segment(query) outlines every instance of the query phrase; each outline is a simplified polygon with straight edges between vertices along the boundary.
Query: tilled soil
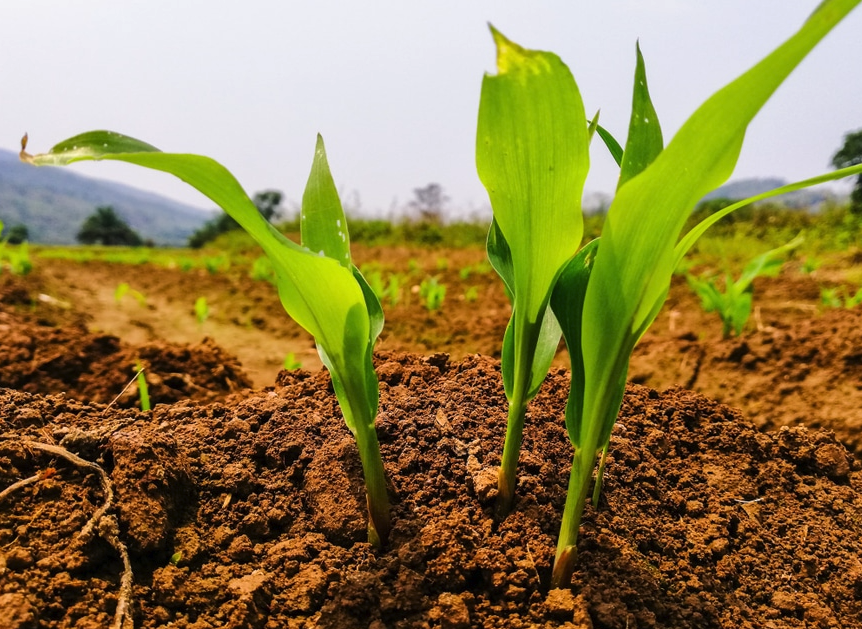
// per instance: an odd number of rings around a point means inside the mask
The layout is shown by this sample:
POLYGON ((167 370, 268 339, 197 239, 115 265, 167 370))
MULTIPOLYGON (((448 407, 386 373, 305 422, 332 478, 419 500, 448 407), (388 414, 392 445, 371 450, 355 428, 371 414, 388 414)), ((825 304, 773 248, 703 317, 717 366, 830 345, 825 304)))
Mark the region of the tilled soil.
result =
MULTIPOLYGON (((817 285, 809 278, 766 280, 755 287, 763 308, 743 338, 720 340, 712 316, 699 312, 692 296, 675 284, 668 306, 634 355, 630 375, 634 381, 664 389, 676 382, 723 399, 740 411, 675 386, 663 391, 631 383, 612 440, 600 508, 587 508, 580 535, 578 566, 569 590, 547 590, 572 453, 562 421, 569 374, 556 367, 530 407, 519 467, 518 501, 504 522, 492 521, 497 469, 505 431, 506 405, 496 358, 466 353, 458 337, 484 352, 509 315, 489 279, 483 313, 455 298, 435 314, 409 304, 387 313, 390 335, 381 346, 398 348, 411 341, 391 332, 423 327, 427 338, 452 339, 452 357, 417 347, 418 353, 378 352, 381 403, 377 426, 393 504, 393 531, 388 547, 378 552, 365 542, 365 501, 356 446, 340 415, 326 372, 274 371, 268 387, 249 390, 254 382, 220 342, 158 337, 148 322, 146 339, 116 337, 91 322, 104 319, 95 287, 93 308, 57 306, 74 291, 37 304, 34 293, 51 292, 52 275, 0 279, 0 412, 0 558, 0 628, 111 627, 118 604, 129 604, 134 627, 373 627, 540 627, 609 628, 664 627, 862 627, 862 469, 845 445, 859 453, 860 312, 811 312, 817 285), (139 360, 146 368, 155 410, 139 412, 135 384, 117 399, 139 360), (122 586, 123 563, 120 543, 127 549, 134 582, 128 597, 122 586), (95 463, 110 479, 114 498, 106 514, 98 513, 108 494, 95 463), (73 463, 55 448, 81 457, 73 463)), ((141 312, 166 315, 170 300, 181 301, 164 274, 145 268, 138 279, 162 284, 165 293, 141 312)), ((262 306, 255 329, 264 332, 277 322, 257 284, 233 292, 262 306)), ((88 272, 66 271, 67 275, 84 287, 88 272)), ((197 277, 195 287, 214 290, 209 277, 197 277)), ((273 339, 302 338, 289 329, 273 339)))
POLYGON ((532 407, 524 436, 516 510, 497 526, 491 516, 497 465, 504 434, 505 404, 497 361, 477 355, 452 364, 444 356, 384 355, 377 357, 382 386, 378 432, 393 499, 393 533, 387 549, 376 553, 365 541, 364 497, 356 448, 340 417, 327 373, 283 372, 276 387, 222 403, 161 405, 149 414, 85 404, 60 396, 41 396, 7 390, 2 395, 2 485, 38 474, 41 480, 4 498, 0 531, 4 565, 0 583, 0 615, 10 627, 108 627, 117 604, 122 564, 113 549, 98 537, 84 542, 76 535, 105 498, 94 473, 28 447, 28 441, 59 444, 104 467, 113 481, 120 535, 128 547, 135 576, 132 603, 136 627, 603 627, 862 627, 862 486, 859 466, 831 434, 797 427, 761 433, 735 411, 690 392, 630 386, 614 433, 601 506, 586 513, 571 590, 547 590, 571 453, 560 418, 568 382, 565 372, 554 371, 532 407))

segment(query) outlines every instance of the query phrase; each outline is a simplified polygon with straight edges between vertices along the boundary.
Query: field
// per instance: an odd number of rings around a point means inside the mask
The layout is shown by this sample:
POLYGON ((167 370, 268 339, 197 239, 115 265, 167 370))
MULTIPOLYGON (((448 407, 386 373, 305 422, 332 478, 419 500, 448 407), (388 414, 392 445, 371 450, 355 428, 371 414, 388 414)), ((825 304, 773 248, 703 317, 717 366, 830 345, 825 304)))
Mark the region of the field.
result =
MULTIPOLYGON (((356 245, 354 257, 382 298, 387 320, 375 357, 382 395, 378 429, 393 502, 393 538, 381 553, 366 544, 364 491, 355 444, 343 422, 311 338, 286 316, 256 252, 242 247, 200 252, 92 249, 33 249, 30 273, 0 275, 0 423, 0 489, 32 479, 0 496, 0 616, 11 629, 110 626, 118 605, 131 604, 135 627, 556 627, 633 629, 637 627, 862 627, 862 308, 847 301, 862 282, 858 230, 825 242, 814 237, 784 263, 780 275, 754 280, 754 313, 741 335, 723 338, 720 320, 704 310, 682 274, 675 277, 666 306, 634 352, 625 402, 613 435, 601 504, 585 514, 572 590, 547 590, 572 453, 562 420, 569 380, 564 348, 527 417, 515 512, 497 526, 491 516, 507 415, 499 368, 500 344, 511 310, 501 284, 480 246, 356 245), (110 534, 112 517, 102 517, 99 536, 80 534, 107 497, 96 468, 57 455, 56 445, 102 467, 113 485, 117 535, 110 534), (136 370, 142 364, 154 410, 142 412, 136 370), (127 548, 133 580, 126 585, 120 543, 127 548)), ((686 267, 694 274, 740 269, 747 258, 768 248, 755 226, 738 227, 703 242, 686 267)), ((767 226, 771 238, 782 243, 781 229, 767 226)))

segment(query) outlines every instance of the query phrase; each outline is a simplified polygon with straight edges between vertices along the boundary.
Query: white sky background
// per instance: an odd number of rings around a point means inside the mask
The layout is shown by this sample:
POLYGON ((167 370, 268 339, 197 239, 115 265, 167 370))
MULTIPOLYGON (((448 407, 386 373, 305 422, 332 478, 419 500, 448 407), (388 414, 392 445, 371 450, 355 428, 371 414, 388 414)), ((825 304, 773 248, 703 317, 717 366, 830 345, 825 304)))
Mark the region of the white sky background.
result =
MULTIPOLYGON (((601 107, 601 123, 624 141, 630 110, 635 40, 641 40, 651 92, 667 140, 704 99, 759 60, 799 28, 819 0, 536 0, 532 2, 477 0, 381 0, 371 3, 342 0, 1 0, 0 11, 0 147, 18 151, 21 134, 30 132, 30 152, 40 152, 78 132, 102 128, 137 137, 167 151, 205 154, 219 160, 233 172, 249 193, 269 188, 281 189, 289 202, 299 202, 309 170, 317 131, 323 134, 335 180, 349 206, 359 197, 363 213, 384 215, 410 201, 413 189, 436 181, 444 187, 453 209, 483 208, 488 202, 474 163, 476 120, 482 74, 494 71, 495 54, 487 21, 522 46, 556 52, 570 66, 580 87, 588 114, 601 107)), ((857 9, 814 50, 753 121, 734 178, 777 176, 793 181, 825 172, 845 133, 862 127, 862 9, 857 9)), ((213 206, 205 197, 169 176, 121 164, 89 163, 73 167, 79 173, 120 181, 207 209, 213 206)), ((618 170, 597 141, 587 191, 613 192, 618 170)))

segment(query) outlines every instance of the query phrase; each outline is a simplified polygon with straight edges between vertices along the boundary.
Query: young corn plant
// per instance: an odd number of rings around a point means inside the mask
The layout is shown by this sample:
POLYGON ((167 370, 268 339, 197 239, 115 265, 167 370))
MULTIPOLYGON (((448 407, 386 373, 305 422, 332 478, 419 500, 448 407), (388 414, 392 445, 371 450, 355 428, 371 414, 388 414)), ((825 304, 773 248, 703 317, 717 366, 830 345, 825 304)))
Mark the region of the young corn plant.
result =
POLYGON ((419 287, 419 296, 423 299, 423 304, 428 311, 435 311, 440 309, 445 299, 447 288, 445 284, 440 283, 437 276, 424 278, 419 287))
POLYGON ((199 296, 194 303, 194 311, 196 320, 200 329, 202 330, 205 323, 208 319, 210 315, 210 310, 207 299, 203 296, 199 296))
POLYGON ((511 511, 514 499, 517 467, 528 402, 534 397, 545 378, 561 338, 560 325, 548 308, 551 292, 562 267, 576 253, 583 230, 581 199, 589 163, 589 135, 582 99, 569 70, 556 55, 524 50, 491 27, 497 50, 498 74, 484 76, 480 101, 476 151, 477 172, 491 199, 493 218, 486 245, 489 260, 503 282, 513 308, 503 341, 501 363, 504 389, 508 404, 508 423, 498 480, 498 495, 494 515, 501 520, 511 511))
POLYGON ((488 254, 513 300, 513 314, 503 344, 503 377, 510 408, 500 485, 502 499, 510 503, 526 398, 540 386, 561 328, 570 354, 572 383, 566 410, 566 428, 574 450, 567 496, 550 586, 568 588, 574 568, 577 534, 598 454, 602 454, 593 498, 596 502, 611 432, 621 405, 631 351, 656 317, 667 296, 673 271, 692 244, 719 218, 753 201, 862 171, 861 165, 799 182, 732 205, 709 217, 680 239, 685 222, 698 201, 729 178, 735 166, 748 123, 798 63, 861 0, 827 0, 821 3, 797 33, 747 72, 714 94, 689 118, 666 148, 649 94, 643 60, 637 49, 632 113, 624 151, 595 124, 588 124, 577 87, 569 70, 555 54, 523 49, 493 30, 497 48, 497 75, 484 77, 476 152, 479 173, 491 199, 494 215, 488 242, 488 254), (588 164, 587 151, 591 128, 595 128, 620 164, 620 180, 600 237, 575 254, 583 231, 579 202, 588 164), (549 300, 553 314, 546 312, 549 300))
POLYGON ((356 438, 365 479, 369 517, 369 542, 378 547, 386 543, 390 529, 389 503, 383 466, 374 424, 377 413, 379 392, 377 378, 372 365, 372 348, 383 326, 383 313, 379 302, 352 261, 345 215, 330 171, 322 138, 318 136, 311 172, 302 200, 301 223, 301 245, 290 241, 265 220, 241 186, 229 171, 212 159, 197 155, 164 153, 144 142, 112 132, 96 131, 82 134, 61 142, 42 155, 26 154, 26 135, 22 141, 21 159, 36 165, 64 165, 83 160, 117 160, 169 173, 192 185, 232 216, 261 247, 274 266, 279 297, 287 313, 314 337, 323 363, 331 374, 334 390, 347 425, 356 438))
POLYGON ((751 314, 753 291, 752 284, 755 279, 762 276, 776 276, 780 271, 786 253, 800 245, 804 240, 801 235, 783 246, 767 251, 749 262, 738 279, 734 281, 728 272, 724 277, 725 288, 723 293, 719 288, 714 277, 700 278, 686 274, 689 285, 701 300, 702 306, 707 313, 716 312, 722 321, 722 335, 725 339, 730 337, 732 333, 740 335, 751 314))

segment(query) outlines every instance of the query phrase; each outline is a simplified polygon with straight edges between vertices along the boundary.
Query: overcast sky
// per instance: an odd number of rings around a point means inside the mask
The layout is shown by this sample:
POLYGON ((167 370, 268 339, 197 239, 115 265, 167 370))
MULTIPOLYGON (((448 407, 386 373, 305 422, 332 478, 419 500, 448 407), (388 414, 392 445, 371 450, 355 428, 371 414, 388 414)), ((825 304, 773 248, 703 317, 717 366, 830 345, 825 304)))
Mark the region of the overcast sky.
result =
MULTIPOLYGON (((30 132, 30 152, 40 152, 78 132, 103 128, 140 138, 166 151, 204 154, 219 160, 234 173, 249 193, 268 188, 281 189, 288 200, 299 201, 310 166, 317 131, 323 134, 336 183, 352 205, 359 199, 364 212, 385 214, 410 200, 414 188, 438 181, 456 208, 487 207, 487 197, 476 175, 474 157, 477 110, 482 74, 494 71, 494 49, 486 23, 491 22, 509 38, 526 47, 554 51, 572 68, 589 113, 601 108, 601 122, 623 141, 629 115, 636 40, 640 40, 654 102, 667 140, 703 100, 759 60, 800 26, 820 0, 536 0, 529 2, 478 0, 385 0, 365 3, 345 0, 1 0, 0 15, 0 147, 17 151, 21 134, 30 132)), ((828 36, 791 76, 751 125, 734 178, 776 176, 794 180, 823 173, 846 132, 862 128, 862 9, 857 9, 828 36)), ((78 173, 120 181, 202 207, 212 207, 206 198, 171 177, 122 164, 90 163, 73 166, 78 173)), ((617 173, 612 161, 595 143, 587 191, 613 191, 617 173)))

